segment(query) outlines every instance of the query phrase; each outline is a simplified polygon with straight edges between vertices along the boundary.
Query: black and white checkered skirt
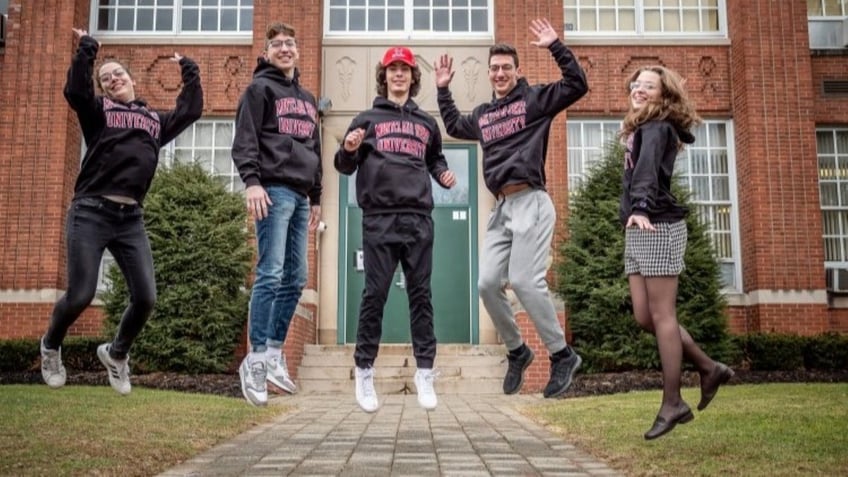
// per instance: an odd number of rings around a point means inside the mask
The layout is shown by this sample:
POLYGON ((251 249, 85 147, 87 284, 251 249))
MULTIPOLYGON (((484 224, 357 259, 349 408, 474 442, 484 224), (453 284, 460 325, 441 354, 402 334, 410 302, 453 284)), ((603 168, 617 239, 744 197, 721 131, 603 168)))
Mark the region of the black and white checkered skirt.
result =
POLYGON ((646 277, 667 276, 675 276, 680 274, 684 267, 684 255, 687 243, 687 228, 685 220, 672 223, 654 223, 655 231, 646 230, 632 227, 626 229, 624 258, 626 275, 635 274, 640 274, 646 277))

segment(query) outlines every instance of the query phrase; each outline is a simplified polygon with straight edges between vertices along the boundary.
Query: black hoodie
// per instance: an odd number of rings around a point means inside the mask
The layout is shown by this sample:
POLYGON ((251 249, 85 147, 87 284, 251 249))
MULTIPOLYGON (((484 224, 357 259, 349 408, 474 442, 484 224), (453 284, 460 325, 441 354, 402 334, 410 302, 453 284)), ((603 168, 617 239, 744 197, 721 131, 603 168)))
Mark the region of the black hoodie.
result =
POLYGON ((557 39, 548 48, 561 70, 562 77, 559 81, 542 85, 530 86, 524 78, 519 78, 515 87, 504 97, 476 107, 469 116, 461 116, 447 87, 438 88, 438 105, 448 134, 456 138, 480 141, 483 151, 483 175, 487 187, 494 195, 508 184, 527 183, 534 188, 544 190, 546 185, 545 164, 550 126, 555 116, 582 97, 588 90, 587 82, 583 71, 570 50, 557 39))
POLYGON ((68 72, 64 95, 70 106, 76 111, 87 148, 85 152, 75 186, 74 198, 113 195, 131 197, 141 204, 149 188, 157 167, 160 148, 171 141, 201 116, 203 107, 203 97, 198 67, 191 59, 184 57, 180 60, 183 87, 176 100, 176 109, 169 111, 156 111, 149 109, 146 103, 138 99, 125 103, 94 94, 93 68, 98 49, 98 43, 92 36, 82 36, 68 72))
POLYGON ((236 129, 232 149, 232 157, 242 179, 246 186, 260 185, 264 186, 283 185, 309 197, 311 205, 320 205, 322 170, 317 104, 314 96, 299 84, 299 72, 296 68, 292 78, 285 76, 281 70, 260 57, 252 81, 240 99, 236 116, 236 129))
POLYGON ((694 144, 695 138, 689 131, 677 128, 671 122, 656 120, 642 124, 627 138, 624 162, 623 189, 620 205, 620 218, 622 225, 626 225, 629 216, 634 214, 646 216, 652 222, 675 222, 684 219, 689 210, 679 204, 671 191, 674 164, 679 151, 679 143, 694 144))
POLYGON ((345 136, 354 129, 361 128, 367 132, 357 152, 349 153, 341 146, 335 156, 334 163, 338 172, 349 175, 357 171, 356 184, 357 199, 364 215, 406 212, 429 215, 433 207, 433 202, 430 175, 439 183, 439 176, 449 168, 443 154, 441 133, 434 118, 421 110, 411 98, 402 107, 379 95, 374 101, 372 109, 362 112, 354 118, 345 136))

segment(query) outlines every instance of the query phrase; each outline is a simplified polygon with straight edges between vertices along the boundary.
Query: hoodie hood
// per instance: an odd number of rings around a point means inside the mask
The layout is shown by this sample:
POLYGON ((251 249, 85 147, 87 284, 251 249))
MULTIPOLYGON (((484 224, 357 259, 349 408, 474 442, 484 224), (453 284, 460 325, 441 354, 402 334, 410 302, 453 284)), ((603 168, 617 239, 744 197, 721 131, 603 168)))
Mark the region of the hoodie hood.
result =
POLYGON ((283 73, 280 69, 273 65, 262 57, 257 57, 257 64, 253 72, 254 78, 260 78, 261 77, 271 79, 275 81, 282 81, 285 85, 295 84, 299 84, 299 79, 300 73, 297 67, 294 68, 293 76, 290 78, 283 73))
POLYGON ((373 108, 405 111, 410 113, 418 110, 419 106, 410 98, 408 98, 405 104, 401 106, 382 96, 376 96, 372 104, 373 108))
POLYGON ((676 126, 675 128, 679 138, 683 143, 688 144, 693 144, 695 141, 695 137, 689 130, 680 128, 676 126))

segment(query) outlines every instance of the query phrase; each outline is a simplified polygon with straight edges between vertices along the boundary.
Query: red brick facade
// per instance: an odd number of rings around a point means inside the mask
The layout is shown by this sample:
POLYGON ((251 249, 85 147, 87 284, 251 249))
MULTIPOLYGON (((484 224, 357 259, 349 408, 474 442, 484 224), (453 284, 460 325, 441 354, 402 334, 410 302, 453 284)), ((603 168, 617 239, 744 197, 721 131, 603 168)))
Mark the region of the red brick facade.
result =
MULTIPOLYGON (((592 44, 583 39, 572 46, 589 77, 590 93, 566 113, 571 118, 621 117, 624 112, 624 77, 639 64, 660 63, 679 71, 704 118, 732 119, 741 245, 742 293, 730 311, 732 330, 740 333, 761 331, 812 334, 830 330, 848 332, 848 310, 830 305, 825 290, 815 131, 816 126, 848 124, 848 96, 824 96, 822 80, 848 80, 848 54, 845 49, 828 55, 809 50, 805 0, 727 0, 728 41, 638 44, 592 44)), ((0 337, 36 337, 43 331, 54 300, 65 287, 63 225, 80 158, 80 138, 77 124, 61 93, 74 45, 72 27, 88 28, 89 0, 27 2, 10 0, 6 46, 0 49, 0 337)), ((137 79, 136 91, 154 106, 169 106, 178 92, 179 74, 168 58, 176 50, 200 63, 205 99, 204 117, 232 117, 240 94, 249 81, 263 38, 266 21, 284 20, 297 28, 304 85, 319 96, 322 80, 323 1, 256 2, 253 45, 127 44, 104 42, 100 57, 115 57, 127 62, 137 79)), ((515 2, 511 0, 494 0, 495 40, 517 45, 522 68, 532 84, 557 76, 548 54, 529 45, 527 27, 532 18, 547 17, 559 28, 563 27, 562 1, 515 2)), ((550 140, 547 176, 560 220, 567 216, 566 114, 556 120, 550 140)), ((296 320, 287 352, 295 370, 303 344, 315 342, 317 315, 337 312, 308 304, 316 318, 296 320)), ((72 334, 89 334, 98 331, 99 310, 90 308, 72 330, 72 334)), ((307 290, 318 289, 316 248, 310 247, 310 277, 307 290)), ((325 180, 338 180, 333 171, 325 171, 325 180)), ((323 279, 323 286, 335 286, 335 279, 323 279)))

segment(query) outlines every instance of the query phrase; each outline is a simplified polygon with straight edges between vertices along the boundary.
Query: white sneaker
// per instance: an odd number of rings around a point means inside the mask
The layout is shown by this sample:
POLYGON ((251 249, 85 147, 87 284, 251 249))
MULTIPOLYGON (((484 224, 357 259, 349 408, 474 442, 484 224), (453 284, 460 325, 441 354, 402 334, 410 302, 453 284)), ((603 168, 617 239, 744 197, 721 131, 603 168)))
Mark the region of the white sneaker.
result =
POLYGON ((419 405, 426 410, 432 410, 436 408, 437 404, 437 397, 434 388, 434 381, 438 374, 432 369, 426 369, 422 368, 417 370, 414 377, 414 381, 417 392, 419 405))
POLYGON ((356 399, 360 407, 366 412, 374 412, 379 408, 379 404, 374 384, 375 371, 373 367, 365 368, 355 367, 355 391, 356 399))
POLYGON ((42 336, 40 348, 41 356, 41 366, 42 376, 45 382, 49 387, 54 389, 62 387, 66 381, 66 371, 62 363, 61 356, 61 347, 57 350, 45 349, 42 336))
POLYGON ((297 392, 297 387, 289 375, 285 355, 271 357, 266 359, 267 373, 267 381, 286 392, 293 394, 297 392))
POLYGON ((268 398, 266 383, 266 364, 264 359, 259 359, 251 362, 249 353, 243 360, 239 368, 240 383, 243 395, 250 404, 256 406, 266 406, 268 398))
POLYGON ((111 346, 108 342, 97 347, 97 355, 101 362, 106 368, 111 387, 117 392, 122 395, 128 395, 131 391, 131 384, 129 379, 130 369, 128 364, 129 356, 123 360, 115 360, 108 354, 111 346))

